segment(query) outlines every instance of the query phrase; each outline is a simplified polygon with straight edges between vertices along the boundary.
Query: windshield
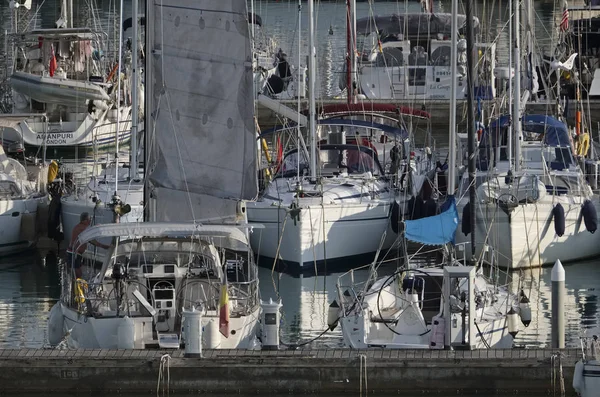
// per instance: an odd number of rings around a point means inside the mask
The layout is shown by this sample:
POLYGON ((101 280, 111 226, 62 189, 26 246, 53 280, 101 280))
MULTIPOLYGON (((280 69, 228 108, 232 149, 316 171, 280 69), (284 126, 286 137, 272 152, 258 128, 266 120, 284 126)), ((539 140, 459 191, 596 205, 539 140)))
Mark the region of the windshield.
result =
MULTIPOLYGON (((318 153, 318 164, 321 175, 331 175, 335 173, 359 174, 370 172, 374 175, 381 175, 382 171, 375 152, 370 147, 355 145, 326 145, 321 147, 318 153)), ((294 149, 285 156, 280 169, 277 175, 279 177, 290 177, 297 176, 299 170, 301 175, 308 175, 310 170, 309 166, 309 162, 305 152, 294 149)))

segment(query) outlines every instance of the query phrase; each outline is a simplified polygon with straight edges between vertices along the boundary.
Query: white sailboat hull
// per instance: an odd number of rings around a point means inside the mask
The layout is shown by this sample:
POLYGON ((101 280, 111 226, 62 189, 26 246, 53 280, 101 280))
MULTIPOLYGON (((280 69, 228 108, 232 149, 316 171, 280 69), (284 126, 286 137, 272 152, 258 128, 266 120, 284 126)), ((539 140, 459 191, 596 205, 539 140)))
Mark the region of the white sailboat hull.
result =
POLYGON ((35 226, 37 222, 38 205, 45 200, 47 200, 47 196, 36 198, 13 200, 0 200, 0 254, 10 254, 22 251, 34 245, 37 240, 35 226), (30 229, 33 225, 33 230, 30 229))
POLYGON ((598 391, 600 388, 600 362, 596 360, 591 360, 584 362, 580 360, 575 367, 573 381, 573 386, 576 392, 582 397, 593 397, 598 395, 598 391))
MULTIPOLYGON (((69 120, 58 123, 46 122, 42 116, 36 116, 30 117, 20 122, 16 128, 5 128, 3 135, 4 144, 23 141, 26 145, 39 146, 76 146, 109 146, 115 144, 117 129, 116 118, 110 117, 104 114, 96 120, 88 112, 78 112, 73 115, 74 120, 69 120)), ((130 139, 131 127, 130 107, 121 107, 119 139, 123 144, 130 139)))
MULTIPOLYGON (((499 266, 512 269, 535 267, 552 264, 558 259, 564 262, 575 261, 595 256, 600 254, 599 236, 586 230, 582 214, 582 200, 578 198, 566 197, 555 198, 555 203, 551 203, 553 198, 550 196, 538 203, 519 205, 507 214, 494 203, 477 205, 476 212, 477 216, 476 227, 477 255, 479 255, 484 241, 495 248, 499 253, 499 266), (558 201, 564 207, 565 217, 565 231, 562 237, 557 236, 551 210, 558 201)), ((471 235, 465 236, 459 227, 456 233, 456 239, 457 243, 470 241, 471 235)), ((457 207, 461 217, 466 200, 462 200, 457 207)), ((595 200, 594 204, 596 211, 600 212, 600 203, 595 200)))
MULTIPOLYGON (((340 321, 344 343, 345 346, 355 349, 362 349, 378 347, 389 349, 431 349, 430 338, 431 331, 424 335, 420 336, 415 336, 413 341, 406 342, 407 338, 404 335, 404 342, 394 342, 390 336, 391 332, 384 323, 370 323, 370 329, 365 333, 365 324, 369 324, 362 315, 351 316, 343 317, 340 321), (376 337, 381 334, 381 338, 376 337)), ((507 322, 505 318, 479 324, 481 332, 476 334, 475 349, 508 349, 512 348, 513 342, 513 338, 508 332, 507 322), (483 334, 485 341, 482 338, 481 334, 483 334)))
MULTIPOLYGON (((124 321, 123 317, 101 318, 85 317, 76 311, 59 302, 62 310, 64 333, 68 347, 78 349, 118 349, 118 331, 120 324, 124 321)), ((211 337, 213 346, 206 346, 206 338, 203 338, 203 348, 236 349, 251 349, 257 346, 258 319, 260 314, 260 308, 246 316, 236 317, 230 317, 229 322, 230 335, 226 337, 219 333, 211 337), (218 343, 213 339, 217 337, 218 343)), ((146 348, 144 341, 153 341, 152 330, 152 317, 131 317, 135 325, 135 336, 134 343, 135 349, 142 349, 146 348)), ((218 313, 203 315, 202 324, 204 328, 210 321, 219 321, 218 313)))
POLYGON ((386 234, 382 248, 389 248, 397 237, 390 229, 390 214, 391 202, 369 202, 361 203, 319 204, 301 205, 299 216, 295 218, 288 207, 273 205, 269 202, 260 201, 247 204, 249 222, 263 224, 265 228, 251 233, 251 242, 254 252, 264 257, 277 258, 304 268, 311 268, 326 260, 333 260, 373 253, 379 249, 385 232, 386 234))

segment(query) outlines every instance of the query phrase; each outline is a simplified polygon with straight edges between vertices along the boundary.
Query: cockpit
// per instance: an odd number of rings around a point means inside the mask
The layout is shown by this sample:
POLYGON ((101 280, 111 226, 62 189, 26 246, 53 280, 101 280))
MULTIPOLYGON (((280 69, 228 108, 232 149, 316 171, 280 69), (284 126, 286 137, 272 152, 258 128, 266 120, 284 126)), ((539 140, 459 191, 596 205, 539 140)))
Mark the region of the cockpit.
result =
MULTIPOLYGON (((371 147, 359 145, 342 144, 344 145, 320 145, 318 153, 318 159, 317 166, 319 167, 318 174, 323 176, 362 174, 369 172, 375 176, 383 175, 383 171, 378 159, 377 155, 371 147)), ((293 149, 287 153, 283 160, 282 165, 276 176, 286 178, 297 176, 297 175, 306 176, 310 174, 310 164, 307 153, 303 150, 293 149)))

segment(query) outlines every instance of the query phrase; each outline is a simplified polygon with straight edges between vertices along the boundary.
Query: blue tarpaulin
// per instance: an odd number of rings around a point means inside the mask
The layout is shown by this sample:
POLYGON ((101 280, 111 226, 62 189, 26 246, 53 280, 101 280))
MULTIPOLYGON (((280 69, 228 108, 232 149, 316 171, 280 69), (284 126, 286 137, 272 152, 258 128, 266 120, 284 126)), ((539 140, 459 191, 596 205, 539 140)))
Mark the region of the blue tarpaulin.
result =
POLYGON ((438 215, 423 218, 416 220, 409 220, 405 221, 405 236, 407 240, 427 245, 443 245, 447 243, 454 243, 455 234, 458 226, 459 218, 454 197, 450 196, 441 208, 446 209, 438 215))
MULTIPOLYGON (((543 139, 543 144, 553 147, 566 147, 570 146, 569 132, 565 123, 551 116, 539 114, 528 114, 522 116, 522 131, 531 133, 544 134, 543 139)), ((494 131, 495 129, 508 127, 510 119, 509 115, 504 115, 489 124, 489 130, 494 131)))

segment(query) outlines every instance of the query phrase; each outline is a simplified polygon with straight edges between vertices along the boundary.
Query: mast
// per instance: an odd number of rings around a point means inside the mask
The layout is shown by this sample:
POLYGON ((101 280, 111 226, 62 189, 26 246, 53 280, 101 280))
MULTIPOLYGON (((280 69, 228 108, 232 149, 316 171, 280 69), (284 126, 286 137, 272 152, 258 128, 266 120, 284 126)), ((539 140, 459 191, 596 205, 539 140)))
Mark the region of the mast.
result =
POLYGON ((520 171, 521 149, 521 124, 520 103, 521 81, 520 69, 521 71, 520 58, 520 11, 519 0, 514 0, 514 42, 513 55, 515 67, 514 91, 513 100, 513 108, 512 121, 515 139, 514 138, 515 154, 515 164, 514 168, 516 173, 520 171))
POLYGON ((351 42, 352 33, 351 32, 351 0, 346 1, 347 8, 346 13, 347 13, 346 18, 347 49, 346 66, 346 76, 347 98, 347 103, 350 104, 353 102, 352 77, 352 71, 351 48, 352 47, 351 42))
POLYGON ((456 116, 457 76, 457 56, 458 34, 458 0, 452 0, 451 41, 451 60, 450 58, 451 74, 450 110, 449 135, 449 152, 448 181, 447 194, 454 195, 456 188, 456 116))
POLYGON ((474 64, 473 60, 474 48, 473 16, 472 7, 472 0, 467 0, 465 9, 466 17, 467 43, 467 97, 468 145, 468 162, 469 184, 469 197, 471 240, 471 260, 475 261, 475 253, 476 243, 475 239, 476 213, 475 209, 476 197, 475 187, 476 169, 476 142, 474 120, 474 87, 473 83, 474 79, 474 64))
POLYGON ((309 118, 308 123, 310 140, 311 144, 310 159, 311 181, 316 181, 316 169, 317 165, 316 156, 316 152, 317 140, 315 124, 316 123, 315 88, 316 66, 315 62, 316 54, 314 43, 314 0, 308 0, 309 26, 309 39, 308 48, 309 52, 308 63, 309 104, 309 118))
POLYGON ((120 0, 119 23, 119 48, 117 72, 117 92, 116 101, 117 119, 116 126, 115 149, 115 195, 117 195, 118 185, 118 181, 119 173, 118 164, 120 129, 120 118, 121 86, 121 78, 122 56, 123 11, 123 0, 120 0))
POLYGON ((354 77, 357 72, 357 59, 355 50, 356 46, 356 0, 347 0, 347 56, 346 61, 347 73, 346 77, 347 89, 347 98, 348 104, 354 103, 354 85, 357 84, 357 78, 354 77))
POLYGON ((138 155, 137 151, 138 127, 138 49, 138 0, 132 0, 132 12, 133 16, 132 23, 133 32, 132 49, 132 100, 131 104, 132 108, 131 112, 130 157, 130 170, 129 174, 130 180, 137 179, 138 177, 138 155))
MULTIPOLYGON (((513 0, 509 0, 509 9, 508 13, 509 17, 509 52, 508 66, 509 74, 509 90, 508 97, 509 115, 510 113, 510 107, 513 102, 513 71, 512 48, 511 48, 513 41, 513 19, 511 15, 513 11, 513 0)), ((512 120, 509 119, 510 123, 509 121, 507 132, 507 153, 509 169, 509 173, 512 173, 513 165, 512 140, 513 142, 513 125, 512 120)))
MULTIPOLYGON (((154 78, 153 65, 155 55, 154 44, 154 38, 151 29, 154 29, 153 23, 155 16, 154 4, 144 1, 145 7, 146 22, 145 27, 146 31, 145 36, 145 54, 144 61, 145 65, 144 70, 146 82, 152 82, 154 78)), ((155 123, 151 115, 154 106, 153 93, 153 84, 148 83, 144 91, 144 128, 147 132, 144 135, 144 149, 143 153, 144 175, 148 176, 150 171, 149 169, 150 147, 151 149, 150 141, 152 134, 148 132, 153 130, 155 123)), ((143 199, 144 203, 144 210, 143 219, 145 222, 154 220, 152 214, 156 213, 150 209, 154 204, 154 200, 151 200, 150 187, 148 178, 144 178, 144 195, 143 199)))

